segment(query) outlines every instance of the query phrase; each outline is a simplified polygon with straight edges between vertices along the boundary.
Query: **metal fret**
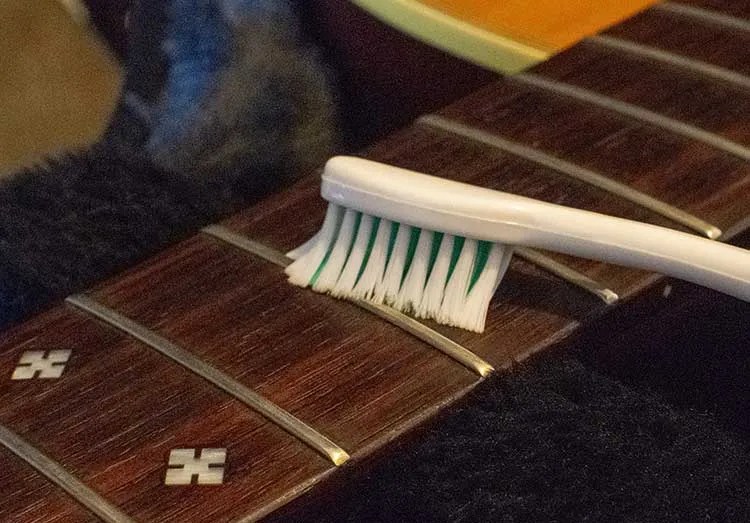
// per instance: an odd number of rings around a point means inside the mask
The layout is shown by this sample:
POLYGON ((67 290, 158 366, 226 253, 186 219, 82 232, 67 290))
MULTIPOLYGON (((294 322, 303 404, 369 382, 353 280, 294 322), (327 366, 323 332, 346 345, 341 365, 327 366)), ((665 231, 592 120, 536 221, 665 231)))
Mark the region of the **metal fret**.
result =
POLYGON ((711 239, 716 239, 722 234, 720 229, 695 216, 601 174, 530 147, 514 142, 493 134, 438 115, 428 115, 419 119, 417 123, 439 129, 492 147, 536 163, 608 192, 685 226, 711 239))
POLYGON ((118 329, 147 345, 220 388, 262 415, 332 461, 337 466, 346 462, 350 458, 349 454, 334 442, 288 412, 197 357, 142 325, 128 318, 85 295, 74 295, 67 298, 66 302, 118 329))
POLYGON ((217 225, 210 225, 202 229, 202 232, 206 234, 221 240, 240 249, 253 254, 267 261, 284 268, 290 264, 292 260, 280 252, 267 246, 232 231, 223 226, 217 225))
POLYGON ((587 38, 585 42, 595 44, 659 62, 672 66, 688 70, 713 79, 719 80, 744 89, 750 89, 750 77, 740 73, 718 66, 689 58, 667 51, 642 44, 606 35, 598 35, 587 38))
MULTIPOLYGON (((412 318, 391 308, 361 300, 348 300, 358 306, 380 317, 430 345, 476 373, 482 377, 486 377, 494 371, 493 367, 487 362, 464 347, 412 318)), ((281 253, 267 246, 251 240, 220 225, 213 225, 203 229, 203 232, 242 250, 266 260, 283 268, 289 265, 292 260, 281 253)))
POLYGON ((706 144, 733 155, 745 161, 750 161, 750 149, 742 145, 718 135, 638 106, 603 95, 584 88, 529 73, 523 73, 510 77, 508 81, 514 81, 518 83, 528 85, 564 96, 570 97, 653 125, 706 144))
POLYGON ((538 251, 526 248, 516 247, 513 252, 525 260, 570 283, 577 286, 598 297, 607 305, 611 305, 615 303, 619 300, 619 295, 602 284, 538 251))
POLYGON ((78 502, 107 523, 135 523, 132 519, 107 501, 66 470, 58 463, 52 460, 8 428, 0 424, 0 443, 74 498, 78 502))
POLYGON ((690 17, 704 22, 711 23, 722 26, 726 28, 746 32, 750 32, 750 21, 715 11, 673 2, 664 2, 652 6, 652 9, 668 12, 674 14, 690 17))

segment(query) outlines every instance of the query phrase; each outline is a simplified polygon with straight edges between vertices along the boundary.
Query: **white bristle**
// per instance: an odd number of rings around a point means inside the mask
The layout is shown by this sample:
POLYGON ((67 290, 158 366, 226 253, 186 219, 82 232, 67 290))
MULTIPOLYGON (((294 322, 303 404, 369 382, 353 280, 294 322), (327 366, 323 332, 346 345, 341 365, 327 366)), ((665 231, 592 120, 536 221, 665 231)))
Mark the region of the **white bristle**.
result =
POLYGON ((308 286, 315 273, 323 262, 338 234, 345 209, 335 204, 329 204, 323 224, 320 230, 313 239, 316 239, 314 243, 307 242, 290 253, 290 257, 298 260, 287 267, 285 271, 289 278, 290 283, 304 287, 308 286))
POLYGON ((360 214, 352 209, 346 209, 338 234, 335 240, 325 263, 316 280, 312 284, 312 288, 318 292, 329 292, 335 285, 338 280, 351 248, 354 240, 355 230, 360 214))
POLYGON ((433 233, 429 231, 420 230, 416 248, 413 254, 411 262, 398 294, 392 305, 396 309, 404 311, 412 311, 420 304, 426 278, 432 243, 433 233))
POLYGON ((335 284, 330 292, 333 296, 340 297, 351 296, 358 277, 361 271, 371 234, 374 220, 372 216, 362 215, 349 255, 341 272, 335 284))
POLYGON ((286 253, 286 256, 292 260, 296 260, 310 252, 318 244, 321 232, 319 230, 317 233, 303 244, 293 250, 286 253))
POLYGON ((435 261, 424 290, 421 302, 414 312, 415 316, 422 318, 435 318, 439 312, 443 300, 455 237, 452 235, 445 234, 443 238, 435 261))
POLYGON ((509 265, 512 255, 512 247, 505 245, 493 243, 484 269, 464 300, 461 311, 456 311, 455 326, 478 332, 483 330, 490 302, 509 265))
POLYGON ((344 298, 365 299, 376 303, 387 304, 399 310, 412 313, 419 318, 434 319, 441 323, 479 332, 483 330, 490 301, 509 264, 513 248, 500 244, 490 244, 393 223, 331 204, 321 229, 315 237, 289 254, 297 259, 286 268, 291 283, 344 298), (410 245, 414 250, 410 266, 406 267, 410 245), (459 253, 454 252, 459 241, 464 242, 459 253))
POLYGON ((376 286, 373 300, 377 303, 392 303, 396 300, 401 284, 411 232, 413 228, 409 226, 401 225, 400 224, 384 276, 376 286))
POLYGON ((369 258, 365 267, 361 275, 352 292, 352 296, 359 299, 372 299, 374 295, 376 286, 381 280, 385 272, 385 267, 391 231, 393 224, 391 221, 383 219, 372 226, 377 226, 377 232, 371 248, 369 258))
POLYGON ((467 296, 477 248, 477 242, 472 239, 466 239, 462 249, 449 280, 445 288, 443 303, 436 317, 437 321, 448 325, 455 326, 460 315, 467 296))

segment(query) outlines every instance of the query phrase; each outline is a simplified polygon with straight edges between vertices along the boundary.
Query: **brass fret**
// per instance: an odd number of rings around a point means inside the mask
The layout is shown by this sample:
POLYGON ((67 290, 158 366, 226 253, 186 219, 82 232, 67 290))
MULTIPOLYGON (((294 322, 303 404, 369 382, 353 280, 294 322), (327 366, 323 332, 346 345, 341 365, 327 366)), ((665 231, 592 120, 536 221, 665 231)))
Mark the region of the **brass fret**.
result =
POLYGON ((118 329, 155 350, 205 379, 251 408, 332 461, 337 466, 341 465, 349 459, 349 454, 334 442, 288 412, 197 357, 142 325, 99 303, 87 296, 78 294, 66 298, 66 302, 118 329))
POLYGON ((623 39, 605 35, 597 35, 586 39, 585 42, 591 43, 663 63, 672 66, 688 70, 713 79, 719 80, 744 89, 750 89, 750 77, 728 69, 704 62, 685 57, 671 52, 623 39))
POLYGON ((0 443, 59 487, 64 490, 79 503, 87 508, 93 513, 107 523, 134 523, 134 520, 129 517, 107 501, 66 470, 58 463, 52 460, 8 428, 0 424, 0 443))
POLYGON ((564 96, 570 97, 653 125, 706 144, 733 155, 745 161, 750 161, 750 149, 740 144, 718 135, 638 106, 609 97, 584 88, 573 85, 557 80, 530 73, 523 73, 510 77, 508 81, 514 81, 520 84, 528 85, 564 96))
POLYGON ((696 19, 705 22, 716 24, 727 28, 744 32, 750 32, 750 21, 715 11, 692 6, 668 1, 652 6, 652 9, 663 11, 696 19))
MULTIPOLYGON (((354 304, 380 317, 430 345, 476 373, 482 377, 486 377, 494 371, 493 367, 487 362, 464 347, 430 328, 418 321, 394 309, 384 306, 370 303, 363 300, 349 300, 354 304)), ((213 225, 203 229, 203 232, 224 242, 279 266, 286 267, 292 260, 276 250, 251 240, 220 225, 213 225)))
POLYGON ((428 115, 419 119, 417 123, 445 131, 492 147, 536 163, 615 195, 687 227, 711 239, 717 239, 721 234, 721 230, 695 216, 601 174, 530 147, 506 139, 499 136, 438 115, 428 115))

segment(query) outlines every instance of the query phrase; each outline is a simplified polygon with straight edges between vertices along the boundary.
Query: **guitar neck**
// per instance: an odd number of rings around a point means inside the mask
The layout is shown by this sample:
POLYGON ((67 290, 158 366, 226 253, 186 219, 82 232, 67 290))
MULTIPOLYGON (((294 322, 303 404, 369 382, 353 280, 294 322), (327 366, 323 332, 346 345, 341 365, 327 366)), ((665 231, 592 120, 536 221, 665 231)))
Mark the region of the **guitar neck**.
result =
MULTIPOLYGON (((660 295, 675 283, 655 274, 549 253, 520 250, 490 307, 486 331, 479 335, 409 318, 389 311, 313 294, 285 283, 283 252, 304 243, 319 227, 325 211, 316 175, 310 176, 135 267, 0 335, 0 444, 0 485, 15 485, 12 503, 0 503, 0 520, 16 518, 21 506, 32 506, 19 519, 47 518, 174 521, 252 520, 265 516, 311 489, 322 489, 345 461, 354 466, 466 394, 484 379, 540 351, 556 347, 582 328, 606 325, 613 312, 660 295)), ((693 10, 681 11, 671 4, 649 10, 519 76, 503 79, 377 143, 364 152, 371 159, 534 198, 739 242, 750 223, 750 130, 742 118, 750 112, 748 33, 693 10)))

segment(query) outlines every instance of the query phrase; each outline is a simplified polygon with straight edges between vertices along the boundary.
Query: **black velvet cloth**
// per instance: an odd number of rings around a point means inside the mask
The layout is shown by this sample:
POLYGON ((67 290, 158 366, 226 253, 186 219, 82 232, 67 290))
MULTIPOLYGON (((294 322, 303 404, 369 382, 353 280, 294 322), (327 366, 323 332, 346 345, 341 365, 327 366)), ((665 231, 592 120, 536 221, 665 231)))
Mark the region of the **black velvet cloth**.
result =
POLYGON ((214 203, 203 196, 196 186, 179 176, 162 173, 158 176, 148 162, 125 160, 103 146, 51 161, 47 165, 29 169, 14 176, 0 185, 0 207, 2 211, 0 231, 0 324, 7 325, 45 305, 122 268, 205 222, 214 210, 214 203))
MULTIPOLYGON (((460 403, 413 436, 359 468, 343 467, 333 488, 304 512, 285 512, 288 521, 750 521, 750 475, 747 371, 750 367, 749 307, 734 300, 712 298, 714 322, 686 321, 684 315, 669 312, 638 325, 617 344, 591 337, 541 356, 487 381, 460 403), (645 342, 638 332, 650 333, 645 342)), ((157 168, 144 151, 151 123, 135 104, 122 103, 103 143, 18 174, 0 185, 0 324, 6 326, 143 258, 270 189, 282 165, 249 166, 244 177, 205 179, 157 168)), ((164 61, 153 58, 131 61, 126 89, 146 103, 159 99, 164 61)), ((142 31, 140 45, 147 51, 152 45, 142 31)), ((160 18, 156 15, 143 18, 142 29, 160 18)))

